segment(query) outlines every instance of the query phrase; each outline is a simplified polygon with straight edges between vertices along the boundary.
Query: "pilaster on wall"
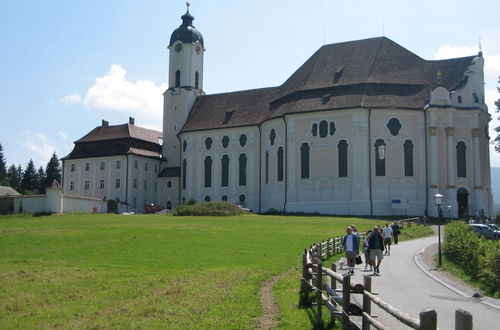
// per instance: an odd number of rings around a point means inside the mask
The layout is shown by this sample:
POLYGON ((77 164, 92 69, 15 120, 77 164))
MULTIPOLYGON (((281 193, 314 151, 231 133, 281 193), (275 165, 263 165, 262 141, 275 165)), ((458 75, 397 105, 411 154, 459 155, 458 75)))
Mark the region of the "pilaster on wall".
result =
POLYGON ((484 196, 483 191, 481 173, 481 164, 479 139, 481 132, 479 128, 475 128, 471 130, 473 141, 473 167, 474 189, 474 193, 476 208, 478 210, 483 210, 486 212, 488 211, 487 204, 485 204, 484 196))

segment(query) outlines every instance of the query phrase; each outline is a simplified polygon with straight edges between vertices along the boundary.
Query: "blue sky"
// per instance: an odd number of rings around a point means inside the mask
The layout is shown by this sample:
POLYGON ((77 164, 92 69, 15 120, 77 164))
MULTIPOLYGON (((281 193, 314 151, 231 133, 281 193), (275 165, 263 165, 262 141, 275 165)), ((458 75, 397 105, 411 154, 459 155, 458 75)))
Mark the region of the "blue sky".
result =
MULTIPOLYGON (((32 157, 37 166, 45 165, 54 150, 61 158, 71 151, 73 142, 100 124, 102 118, 113 124, 125 123, 133 115, 138 125, 161 129, 162 113, 162 93, 166 87, 168 64, 167 47, 171 32, 181 23, 180 17, 185 11, 185 1, 161 0, 85 0, 50 0, 0 0, 0 139, 8 164, 15 163, 24 166, 32 157)), ((500 0, 459 1, 423 0, 415 1, 385 0, 315 1, 283 0, 207 1, 191 0, 191 12, 195 18, 194 25, 203 33, 206 49, 205 58, 204 87, 207 94, 279 85, 325 43, 332 43, 385 35, 425 59, 467 56, 477 53, 480 37, 485 56, 487 101, 492 115, 495 119, 493 101, 500 97, 496 89, 500 68, 500 0)), ((500 166, 500 154, 492 153, 492 165, 500 166)), ((496 119, 491 124, 491 128, 500 124, 496 119)))

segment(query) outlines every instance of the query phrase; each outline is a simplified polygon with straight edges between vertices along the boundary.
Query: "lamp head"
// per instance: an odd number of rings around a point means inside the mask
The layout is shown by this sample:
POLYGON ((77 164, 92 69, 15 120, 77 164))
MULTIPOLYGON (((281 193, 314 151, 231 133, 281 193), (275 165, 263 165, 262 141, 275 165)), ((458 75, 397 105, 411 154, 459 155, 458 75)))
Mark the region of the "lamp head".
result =
POLYGON ((442 201, 443 195, 442 195, 438 193, 439 194, 434 195, 434 199, 435 203, 436 206, 440 206, 442 203, 442 201))

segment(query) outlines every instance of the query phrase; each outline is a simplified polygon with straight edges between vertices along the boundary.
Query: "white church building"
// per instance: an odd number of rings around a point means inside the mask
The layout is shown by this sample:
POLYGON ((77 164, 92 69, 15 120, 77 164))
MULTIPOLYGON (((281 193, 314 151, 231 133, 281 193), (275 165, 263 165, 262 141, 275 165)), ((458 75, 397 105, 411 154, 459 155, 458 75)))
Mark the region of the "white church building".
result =
POLYGON ((472 215, 494 215, 490 180, 488 124, 491 118, 485 104, 483 71, 484 61, 481 52, 473 56, 434 61, 425 60, 386 37, 371 38, 322 46, 280 86, 208 95, 203 92, 203 60, 205 45, 201 34, 193 25, 193 16, 188 12, 182 16, 182 24, 172 33, 169 45, 169 88, 164 92, 163 133, 138 127, 131 118, 128 124, 110 126, 107 121, 76 142, 74 150, 63 159, 64 192, 112 200, 118 210, 142 212, 145 206, 154 203, 170 209, 193 198, 199 201, 224 200, 242 205, 256 212, 277 211, 356 215, 437 215, 433 195, 444 194, 443 209, 453 217, 472 215))

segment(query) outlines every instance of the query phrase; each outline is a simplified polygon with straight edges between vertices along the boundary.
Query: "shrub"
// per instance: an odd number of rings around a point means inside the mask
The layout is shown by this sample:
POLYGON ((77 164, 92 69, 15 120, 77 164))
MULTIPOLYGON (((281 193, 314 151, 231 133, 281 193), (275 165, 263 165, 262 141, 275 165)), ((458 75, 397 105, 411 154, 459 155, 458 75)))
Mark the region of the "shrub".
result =
POLYGON ((496 256, 500 254, 500 243, 497 241, 488 241, 481 237, 471 230, 466 224, 459 222, 452 222, 446 226, 443 246, 443 250, 447 258, 461 268, 468 274, 480 282, 481 288, 493 294, 500 290, 498 287, 500 273, 496 269, 496 256))
POLYGON ((171 214, 175 216, 230 216, 239 215, 245 213, 240 207, 234 204, 228 202, 220 201, 215 202, 202 202, 194 204, 187 204, 181 205, 174 209, 171 214))

